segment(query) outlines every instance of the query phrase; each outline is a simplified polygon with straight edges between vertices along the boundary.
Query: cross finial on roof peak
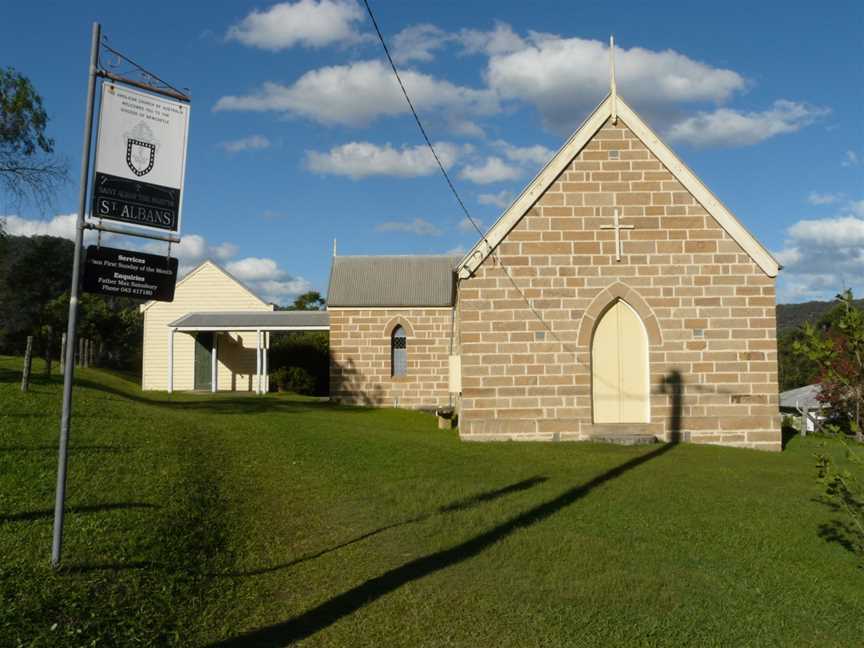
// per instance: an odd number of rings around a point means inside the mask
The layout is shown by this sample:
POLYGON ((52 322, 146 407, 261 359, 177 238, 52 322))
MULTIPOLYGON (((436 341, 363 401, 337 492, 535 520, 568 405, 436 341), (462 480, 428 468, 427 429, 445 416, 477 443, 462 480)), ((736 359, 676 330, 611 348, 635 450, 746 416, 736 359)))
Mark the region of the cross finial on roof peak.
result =
POLYGON ((610 85, 611 103, 612 123, 617 125, 617 91, 615 74, 614 51, 614 35, 610 35, 610 42, 609 46, 610 56, 610 85))

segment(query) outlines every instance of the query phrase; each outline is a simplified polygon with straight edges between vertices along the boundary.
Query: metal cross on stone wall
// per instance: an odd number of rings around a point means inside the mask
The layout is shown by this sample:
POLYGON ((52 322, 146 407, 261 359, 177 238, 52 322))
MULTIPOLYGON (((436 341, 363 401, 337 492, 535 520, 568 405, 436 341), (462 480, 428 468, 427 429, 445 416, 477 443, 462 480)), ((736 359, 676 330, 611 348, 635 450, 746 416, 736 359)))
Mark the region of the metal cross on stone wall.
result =
POLYGON ((620 230, 624 229, 626 230, 630 230, 634 229, 634 225, 621 225, 619 219, 619 211, 616 207, 614 210, 614 221, 612 225, 605 225, 601 226, 601 229, 610 230, 614 230, 615 234, 615 239, 616 261, 620 263, 622 255, 622 251, 620 235, 620 230))

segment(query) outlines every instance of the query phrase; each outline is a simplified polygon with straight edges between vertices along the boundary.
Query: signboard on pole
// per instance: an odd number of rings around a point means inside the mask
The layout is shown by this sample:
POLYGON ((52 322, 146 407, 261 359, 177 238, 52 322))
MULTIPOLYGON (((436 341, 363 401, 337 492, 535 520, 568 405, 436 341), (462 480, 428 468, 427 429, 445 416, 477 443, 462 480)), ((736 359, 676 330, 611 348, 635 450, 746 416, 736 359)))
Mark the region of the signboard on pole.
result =
POLYGON ((97 142, 91 217, 122 222, 127 224, 176 233, 180 232, 182 195, 184 181, 190 106, 181 102, 134 90, 112 83, 106 83, 103 87, 97 142))
POLYGON ((82 288, 85 292, 144 300, 173 301, 178 268, 178 259, 164 256, 91 245, 87 249, 82 288))

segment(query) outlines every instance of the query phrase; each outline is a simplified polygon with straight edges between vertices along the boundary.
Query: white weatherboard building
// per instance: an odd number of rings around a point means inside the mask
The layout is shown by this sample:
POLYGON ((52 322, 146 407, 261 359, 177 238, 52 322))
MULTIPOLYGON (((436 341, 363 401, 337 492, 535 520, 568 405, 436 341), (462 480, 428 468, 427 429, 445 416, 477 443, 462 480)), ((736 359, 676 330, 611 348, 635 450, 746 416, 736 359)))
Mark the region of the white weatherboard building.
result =
POLYGON ((174 302, 147 302, 140 307, 144 317, 142 373, 143 390, 260 391, 267 391, 269 335, 271 331, 327 330, 327 313, 274 311, 274 306, 264 301, 218 265, 209 260, 202 263, 177 283, 174 302))

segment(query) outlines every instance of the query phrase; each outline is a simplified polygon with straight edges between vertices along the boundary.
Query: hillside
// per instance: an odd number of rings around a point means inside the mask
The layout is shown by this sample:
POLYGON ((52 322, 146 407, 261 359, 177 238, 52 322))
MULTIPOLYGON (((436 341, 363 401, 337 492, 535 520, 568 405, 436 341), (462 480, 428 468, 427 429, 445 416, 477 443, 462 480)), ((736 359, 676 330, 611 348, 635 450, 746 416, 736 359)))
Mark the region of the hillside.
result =
MULTIPOLYGON (((778 304, 776 309, 777 321, 777 328, 779 332, 801 326, 806 322, 814 323, 837 303, 836 301, 811 301, 794 304, 778 304)), ((860 308, 864 308, 864 299, 860 299, 855 301, 856 306, 860 308)))

